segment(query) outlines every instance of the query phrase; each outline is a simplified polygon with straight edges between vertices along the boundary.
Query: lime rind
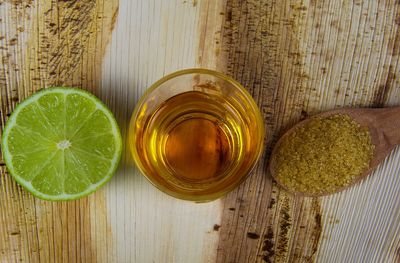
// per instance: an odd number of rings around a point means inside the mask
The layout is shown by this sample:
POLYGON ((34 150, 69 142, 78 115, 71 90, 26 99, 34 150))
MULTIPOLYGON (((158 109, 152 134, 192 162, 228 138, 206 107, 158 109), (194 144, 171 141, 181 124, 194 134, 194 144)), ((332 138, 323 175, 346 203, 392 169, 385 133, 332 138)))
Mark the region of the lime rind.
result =
POLYGON ((2 145, 3 158, 12 177, 23 187, 37 197, 45 200, 54 201, 63 201, 74 200, 88 195, 98 189, 110 180, 116 171, 121 158, 122 148, 122 139, 118 125, 113 115, 106 105, 95 96, 88 92, 80 89, 63 87, 54 87, 40 90, 17 105, 13 113, 9 118, 4 129, 1 143, 2 145), (46 94, 51 94, 53 93, 60 93, 66 95, 73 94, 77 94, 87 98, 96 105, 96 110, 102 111, 111 124, 112 133, 115 137, 115 153, 111 161, 111 165, 108 171, 103 173, 106 175, 96 183, 92 184, 82 192, 75 194, 70 194, 62 193, 55 195, 51 195, 45 194, 35 189, 30 181, 26 181, 25 179, 18 175, 13 166, 7 141, 11 128, 15 126, 18 114, 20 111, 33 102, 37 101, 46 94))

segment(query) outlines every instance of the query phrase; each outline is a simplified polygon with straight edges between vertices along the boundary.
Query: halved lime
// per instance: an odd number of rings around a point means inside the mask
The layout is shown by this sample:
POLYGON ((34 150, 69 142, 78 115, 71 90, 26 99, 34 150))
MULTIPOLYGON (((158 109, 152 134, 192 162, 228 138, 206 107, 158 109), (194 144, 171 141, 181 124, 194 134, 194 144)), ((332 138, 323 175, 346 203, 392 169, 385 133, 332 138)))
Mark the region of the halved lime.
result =
POLYGON ((8 120, 3 133, 2 144, 3 158, 12 177, 27 190, 37 197, 47 200, 72 200, 82 197, 91 193, 108 181, 114 174, 121 156, 122 146, 120 131, 113 115, 101 101, 93 95, 83 90, 70 88, 49 88, 35 93, 18 105, 8 120))

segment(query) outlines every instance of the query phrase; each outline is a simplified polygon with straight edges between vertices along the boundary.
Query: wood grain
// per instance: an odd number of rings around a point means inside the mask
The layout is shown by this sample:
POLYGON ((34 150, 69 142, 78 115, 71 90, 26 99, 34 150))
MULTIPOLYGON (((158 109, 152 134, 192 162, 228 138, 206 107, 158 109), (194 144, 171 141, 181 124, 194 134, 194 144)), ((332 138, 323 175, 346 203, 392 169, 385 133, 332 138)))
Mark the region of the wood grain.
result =
POLYGON ((399 148, 366 180, 345 192, 322 198, 301 198, 290 195, 277 187, 267 173, 268 156, 278 137, 300 119, 330 109, 344 107, 396 106, 400 104, 399 56, 400 52, 400 8, 397 0, 366 1, 264 0, 259 1, 119 0, 86 0, 82 1, 0 0, 0 95, 2 127, 17 103, 39 88, 55 85, 70 85, 84 87, 99 96, 114 112, 125 138, 127 134, 127 125, 135 103, 149 85, 166 74, 179 69, 199 66, 217 69, 236 78, 250 91, 262 111, 268 132, 263 156, 258 166, 246 182, 222 200, 204 204, 195 204, 174 199, 157 190, 144 179, 134 166, 127 147, 118 173, 106 187, 85 199, 68 203, 49 203, 35 199, 10 179, 2 161, 0 184, 0 262, 217 262, 398 262, 400 242, 400 185, 399 148))
MULTIPOLYGON (((17 103, 38 89, 53 86, 73 86, 84 87, 94 93, 98 89, 101 71, 102 58, 118 12, 118 1, 46 1, 22 0, 0 2, 0 50, 1 125, 3 128, 7 118, 17 103)), ((1 262, 93 262, 99 259, 106 261, 112 254, 111 231, 108 220, 105 196, 103 191, 74 202, 54 203, 39 200, 34 198, 14 182, 7 173, 5 167, 1 168, 1 181, 0 202, 2 206, 0 213, 0 232, 2 237, 0 245, 1 262)))
MULTIPOLYGON (((305 11, 302 2, 262 1, 253 1, 241 2, 231 1, 219 12, 223 19, 220 37, 213 41, 221 44, 217 64, 217 68, 236 78, 247 87, 262 110, 267 127, 267 149, 275 139, 279 130, 283 125, 300 117, 305 89, 304 82, 306 78, 301 66, 303 64, 298 36, 304 31, 305 21, 305 11), (285 107, 291 109, 290 115, 284 111, 285 107)), ((312 260, 316 251, 321 231, 321 221, 319 200, 297 198, 279 190, 266 174, 266 159, 270 151, 266 150, 259 165, 252 176, 240 188, 225 198, 217 262, 252 262, 260 260, 281 262, 292 258, 312 260)))

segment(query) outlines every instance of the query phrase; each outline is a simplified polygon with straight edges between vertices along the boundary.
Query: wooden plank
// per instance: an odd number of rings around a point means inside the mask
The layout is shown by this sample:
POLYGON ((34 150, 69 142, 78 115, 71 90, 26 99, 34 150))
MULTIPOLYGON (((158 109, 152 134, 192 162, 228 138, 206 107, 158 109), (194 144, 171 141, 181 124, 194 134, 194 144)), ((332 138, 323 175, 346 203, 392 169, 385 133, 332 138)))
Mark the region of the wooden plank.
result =
MULTIPOLYGON (((220 201, 202 204, 197 204, 174 199, 159 191, 148 182, 135 168, 127 146, 121 168, 107 188, 107 199, 112 228, 116 244, 116 262, 214 262, 218 238, 218 231, 214 231, 214 225, 220 225, 220 201)), ((129 1, 120 1, 120 15, 110 45, 110 53, 106 54, 104 61, 101 92, 102 97, 112 108, 115 113, 127 145, 127 128, 134 105, 139 98, 150 85, 163 76, 176 70, 196 66, 199 14, 199 6, 191 1, 129 1)))
POLYGON ((319 199, 297 198, 278 189, 266 174, 267 157, 271 146, 281 129, 297 120, 301 117, 303 100, 305 100, 306 88, 304 84, 306 76, 302 68, 301 43, 298 38, 305 29, 305 9, 300 1, 249 1, 245 2, 229 1, 221 13, 224 19, 221 29, 221 37, 217 40, 221 45, 218 68, 237 79, 248 88, 263 112, 268 131, 266 143, 267 148, 256 170, 244 184, 225 198, 217 262, 252 262, 260 260, 281 262, 292 258, 311 260, 316 251, 321 231, 319 199))
MULTIPOLYGON (((96 94, 99 85, 102 55, 105 51, 118 11, 118 1, 38 1, 0 1, 0 48, 1 128, 17 103, 40 88, 59 85, 84 87, 96 94)), ((110 262, 112 258, 112 237, 105 202, 104 190, 88 197, 74 202, 54 203, 39 200, 34 198, 15 183, 6 172, 5 167, 1 168, 0 202, 2 206, 0 213, 0 262, 90 262, 99 261, 110 262)))
POLYGON ((395 262, 399 259, 395 252, 399 244, 398 223, 399 206, 379 209, 379 202, 396 203, 397 198, 394 194, 399 184, 394 178, 399 172, 394 163, 398 163, 399 154, 393 154, 387 165, 392 168, 381 168, 372 179, 344 193, 325 198, 309 198, 295 197, 278 188, 272 181, 267 171, 267 159, 273 143, 282 132, 299 120, 311 114, 336 107, 351 106, 380 106, 400 104, 398 84, 398 62, 399 6, 396 1, 373 2, 369 1, 226 1, 223 13, 225 18, 221 27, 221 36, 216 41, 221 43, 221 50, 217 61, 218 69, 231 75, 247 87, 262 110, 269 133, 267 137, 266 150, 256 170, 246 182, 225 198, 217 262, 302 262, 315 260, 323 262, 339 262, 373 258, 375 262, 395 262), (387 178, 380 185, 375 178, 387 178), (368 229, 355 227, 362 222, 368 229), (366 223, 371 215, 375 219, 370 223, 366 223))

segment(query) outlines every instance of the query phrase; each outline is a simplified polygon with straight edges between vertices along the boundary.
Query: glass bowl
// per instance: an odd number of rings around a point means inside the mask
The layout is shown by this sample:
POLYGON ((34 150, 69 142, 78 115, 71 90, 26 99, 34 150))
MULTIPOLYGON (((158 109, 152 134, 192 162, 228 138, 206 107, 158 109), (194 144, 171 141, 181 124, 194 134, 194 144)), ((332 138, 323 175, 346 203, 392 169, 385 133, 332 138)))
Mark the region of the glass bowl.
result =
POLYGON ((129 129, 129 143, 131 152, 136 165, 147 179, 160 190, 177 198, 199 202, 211 201, 224 195, 240 184, 254 167, 261 155, 263 149, 264 133, 264 125, 259 109, 251 96, 242 85, 230 77, 212 70, 198 68, 183 70, 167 75, 152 85, 139 100, 131 118, 129 129))

